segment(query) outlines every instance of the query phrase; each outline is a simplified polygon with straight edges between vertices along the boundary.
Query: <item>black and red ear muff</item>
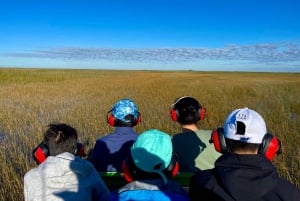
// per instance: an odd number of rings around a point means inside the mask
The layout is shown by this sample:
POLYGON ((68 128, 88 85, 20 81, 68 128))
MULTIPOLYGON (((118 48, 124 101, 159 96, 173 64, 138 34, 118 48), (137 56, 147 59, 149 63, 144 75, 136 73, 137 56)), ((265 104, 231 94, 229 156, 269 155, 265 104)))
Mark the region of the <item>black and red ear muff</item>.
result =
MULTIPOLYGON (((33 149, 32 154, 33 159, 35 160, 37 164, 40 164, 46 160, 46 159, 50 154, 50 152, 48 146, 43 142, 37 146, 37 147, 33 149)), ((74 154, 77 156, 82 157, 86 156, 84 149, 84 145, 81 143, 77 143, 77 146, 74 154)))
POLYGON ((173 154, 171 160, 171 161, 167 168, 163 171, 166 176, 166 177, 170 179, 175 177, 178 173, 179 169, 179 164, 177 158, 175 154, 173 154))
POLYGON ((43 142, 41 143, 37 146, 37 147, 33 149, 32 154, 33 159, 35 160, 37 164, 40 164, 49 156, 50 152, 49 154, 49 149, 47 145, 43 142))
MULTIPOLYGON (((170 114, 171 119, 175 122, 178 122, 180 118, 179 112, 177 108, 176 104, 182 100, 182 99, 187 98, 192 98, 188 96, 184 96, 182 97, 177 99, 176 102, 171 105, 170 114)), ((206 112, 206 109, 199 103, 198 102, 196 99, 195 102, 196 100, 199 108, 196 115, 197 121, 200 120, 204 120, 206 112)))
MULTIPOLYGON (((179 117, 179 113, 177 109, 173 108, 172 107, 170 111, 170 115, 171 119, 175 122, 178 122, 179 117)), ((206 109, 204 107, 200 107, 200 108, 197 115, 197 120, 204 120, 205 118, 206 109)))
MULTIPOLYGON (((261 145, 259 146, 258 153, 263 154, 264 154, 267 159, 271 161, 274 159, 275 155, 281 154, 281 141, 275 137, 271 134, 270 133, 266 133, 263 138, 261 145)), ((211 135, 210 143, 213 143, 216 151, 221 152, 219 153, 224 153, 228 151, 228 147, 227 147, 225 139, 224 132, 223 128, 219 128, 215 130, 214 130, 211 135)))
MULTIPOLYGON (((122 174, 125 179, 128 183, 133 181, 137 179, 138 178, 140 178, 144 177, 140 174, 144 174, 146 173, 137 168, 133 161, 134 160, 130 157, 129 157, 123 161, 122 164, 122 174)), ((172 155, 171 161, 167 168, 162 172, 166 175, 166 177, 170 179, 174 177, 178 174, 179 168, 179 164, 175 155, 172 155)))
POLYGON ((114 127, 115 125, 115 119, 113 115, 111 114, 107 114, 107 122, 110 126, 114 127))
POLYGON ((206 112, 206 109, 204 107, 200 106, 199 113, 199 120, 204 120, 206 112))
POLYGON ((171 118, 174 122, 178 122, 178 116, 179 118, 178 110, 174 108, 171 108, 170 112, 170 116, 171 118))
POLYGON ((141 121, 141 116, 139 112, 138 111, 138 116, 134 125, 136 125, 140 123, 141 121))
POLYGON ((259 148, 258 153, 263 154, 264 154, 267 159, 271 161, 274 159, 275 155, 277 155, 281 154, 281 141, 272 135, 273 134, 267 133, 263 138, 262 142, 259 148))
MULTIPOLYGON (((107 122, 110 126, 114 127, 116 126, 118 121, 121 121, 117 119, 116 119, 112 113, 110 112, 113 110, 109 110, 111 111, 107 112, 107 122)), ((132 121, 132 126, 135 126, 141 122, 141 116, 139 112, 138 111, 138 115, 135 121, 133 123, 132 121)))
POLYGON ((128 161, 126 160, 125 159, 122 163, 122 174, 125 179, 128 183, 132 182, 134 179, 131 173, 133 171, 129 169, 131 168, 129 167, 128 166, 128 161))
POLYGON ((77 143, 77 147, 75 153, 75 155, 80 157, 81 158, 86 156, 85 149, 84 150, 84 145, 81 143, 77 143))
POLYGON ((214 144, 215 149, 217 152, 224 153, 228 151, 228 150, 225 139, 224 133, 224 129, 222 128, 217 128, 216 130, 212 131, 211 136, 211 138, 209 142, 214 144))

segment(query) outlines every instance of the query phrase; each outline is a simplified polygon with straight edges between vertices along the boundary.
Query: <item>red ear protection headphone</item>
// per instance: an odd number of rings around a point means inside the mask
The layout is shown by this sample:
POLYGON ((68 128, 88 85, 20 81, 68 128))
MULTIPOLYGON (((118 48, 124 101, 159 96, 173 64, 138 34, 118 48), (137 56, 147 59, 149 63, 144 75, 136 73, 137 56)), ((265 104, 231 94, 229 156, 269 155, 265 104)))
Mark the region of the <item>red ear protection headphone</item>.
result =
POLYGON ((49 149, 47 145, 43 142, 41 143, 34 149, 33 148, 32 154, 33 158, 36 162, 37 164, 41 164, 49 155, 49 149))
MULTIPOLYGON (((113 127, 119 124, 120 120, 116 119, 115 119, 114 115, 110 112, 113 110, 109 110, 111 111, 107 112, 107 123, 111 126, 113 127)), ((138 111, 138 115, 135 121, 133 122, 128 123, 132 125, 130 126, 135 126, 141 122, 141 116, 139 112, 138 111)), ((123 122, 122 122, 123 124, 125 123, 123 122)))
MULTIPOLYGON (((179 98, 178 98, 175 103, 173 103, 171 107, 170 114, 171 119, 175 122, 179 122, 178 121, 180 118, 179 112, 176 106, 176 104, 180 101, 185 98, 193 98, 188 96, 184 96, 179 98)), ((205 116, 206 109, 203 107, 198 103, 199 109, 197 112, 197 121, 200 120, 204 120, 205 116)))
MULTIPOLYGON (((262 142, 259 147, 258 152, 258 153, 263 154, 264 154, 267 159, 271 161, 275 156, 276 155, 281 154, 281 144, 280 140, 275 137, 271 134, 270 133, 266 133, 263 138, 262 142)), ((221 153, 224 153, 228 151, 228 146, 227 148, 226 141, 224 135, 224 129, 222 128, 218 128, 212 132, 210 142, 214 144, 215 150, 221 153)))
POLYGON ((281 154, 281 141, 272 135, 273 134, 268 133, 266 134, 265 134, 264 138, 263 138, 261 146, 259 148, 258 153, 260 153, 265 154, 266 158, 268 158, 271 162, 277 153, 277 155, 280 154, 281 154))
MULTIPOLYGON (((50 154, 48 146, 43 142, 42 141, 37 147, 33 149, 32 154, 33 159, 35 160, 37 164, 40 164, 46 160, 46 159, 50 154)), ((77 143, 77 147, 74 154, 80 157, 84 157, 86 155, 84 151, 84 145, 80 143, 77 143)))
MULTIPOLYGON (((141 178, 143 178, 145 174, 148 174, 136 167, 131 156, 130 156, 122 162, 122 172, 125 179, 128 183, 138 179, 141 178)), ((171 159, 171 161, 167 168, 163 171, 167 178, 172 178, 176 176, 179 170, 179 165, 175 156, 174 154, 171 159)))
POLYGON ((216 130, 212 131, 211 136, 211 138, 209 142, 214 144, 215 149, 217 152, 224 153, 228 151, 228 150, 225 139, 224 135, 224 131, 223 128, 217 128, 216 130))

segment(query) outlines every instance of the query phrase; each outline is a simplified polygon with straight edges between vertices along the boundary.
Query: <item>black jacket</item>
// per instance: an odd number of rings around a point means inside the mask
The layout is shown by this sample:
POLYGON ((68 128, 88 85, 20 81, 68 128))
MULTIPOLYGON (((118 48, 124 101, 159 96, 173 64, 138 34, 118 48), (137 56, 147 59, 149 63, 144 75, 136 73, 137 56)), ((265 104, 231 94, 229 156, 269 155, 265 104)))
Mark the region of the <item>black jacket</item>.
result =
POLYGON ((300 201, 300 190, 293 184, 279 177, 275 167, 264 155, 239 155, 231 153, 226 153, 219 158, 215 163, 215 168, 210 170, 206 170, 193 174, 189 188, 189 192, 191 200, 207 200, 212 201, 216 200, 221 201, 225 200, 226 201, 300 201))

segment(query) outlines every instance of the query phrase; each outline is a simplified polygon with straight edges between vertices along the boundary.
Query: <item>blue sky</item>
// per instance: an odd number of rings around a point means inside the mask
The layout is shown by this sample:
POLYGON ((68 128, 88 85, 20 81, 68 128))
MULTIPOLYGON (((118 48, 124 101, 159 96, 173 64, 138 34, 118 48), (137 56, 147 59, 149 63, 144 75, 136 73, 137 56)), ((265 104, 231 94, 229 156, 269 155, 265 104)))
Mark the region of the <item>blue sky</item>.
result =
POLYGON ((296 0, 181 0, 45 0, 18 0, 3 0, 0 5, 0 67, 71 68, 127 69, 168 70, 200 70, 296 72, 300 72, 300 1, 296 0))

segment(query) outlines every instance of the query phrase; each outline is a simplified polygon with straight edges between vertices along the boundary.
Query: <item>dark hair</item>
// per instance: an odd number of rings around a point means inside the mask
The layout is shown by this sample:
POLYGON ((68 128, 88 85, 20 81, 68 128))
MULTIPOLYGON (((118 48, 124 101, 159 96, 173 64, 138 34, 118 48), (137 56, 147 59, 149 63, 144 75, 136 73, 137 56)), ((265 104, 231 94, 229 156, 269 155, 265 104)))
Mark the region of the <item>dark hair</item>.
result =
POLYGON ((228 148, 228 149, 230 152, 234 152, 242 150, 246 150, 248 151, 255 152, 255 151, 257 152, 260 145, 261 144, 251 143, 246 143, 241 141, 229 139, 225 138, 226 144, 228 148))
POLYGON ((199 102, 194 98, 190 97, 182 97, 184 98, 179 98, 180 100, 175 101, 174 109, 178 109, 177 110, 179 114, 178 122, 184 124, 196 124, 199 120, 199 111, 201 106, 199 102))
POLYGON ((130 114, 126 115, 124 118, 125 120, 129 120, 129 122, 125 122, 121 120, 117 119, 115 119, 115 126, 118 127, 132 127, 136 125, 136 121, 137 121, 134 117, 134 115, 130 114))
POLYGON ((77 143, 77 138, 78 138, 76 129, 66 124, 62 123, 52 123, 48 125, 48 128, 44 134, 44 142, 49 148, 49 155, 54 156, 60 154, 64 152, 69 152, 73 154, 74 154, 76 149, 77 143))

